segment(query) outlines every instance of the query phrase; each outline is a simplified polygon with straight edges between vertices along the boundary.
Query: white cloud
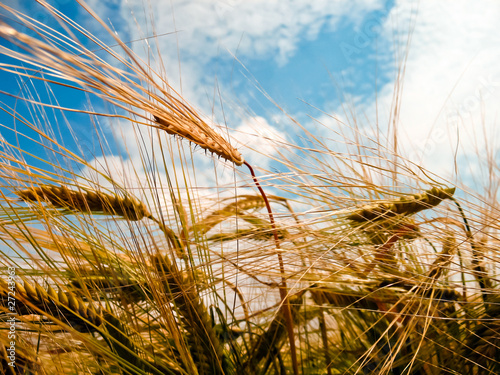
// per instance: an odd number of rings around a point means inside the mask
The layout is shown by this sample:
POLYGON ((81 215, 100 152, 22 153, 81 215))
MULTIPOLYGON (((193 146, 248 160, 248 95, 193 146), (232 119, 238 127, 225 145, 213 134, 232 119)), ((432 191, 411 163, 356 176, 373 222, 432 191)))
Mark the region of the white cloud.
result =
MULTIPOLYGON (((247 56, 260 57, 272 55, 283 64, 295 50, 299 41, 305 39, 314 39, 322 27, 334 28, 339 20, 347 18, 356 21, 360 19, 367 13, 382 6, 382 2, 374 0, 342 1, 329 1, 325 0, 313 2, 305 0, 283 1, 256 0, 252 1, 234 0, 219 1, 183 0, 172 1, 172 6, 165 6, 165 2, 158 0, 150 1, 158 29, 164 28, 166 23, 171 27, 174 20, 176 28, 181 31, 178 36, 180 49, 201 62, 205 62, 219 54, 218 46, 247 56)), ((127 5, 134 9, 136 14, 140 14, 144 6, 142 1, 130 1, 127 5)), ((121 8, 126 12, 126 6, 121 8)))
POLYGON ((236 129, 234 137, 238 140, 241 145, 240 151, 244 154, 246 159, 257 166, 268 169, 272 158, 278 156, 277 154, 283 143, 287 143, 287 138, 286 134, 278 130, 274 127, 263 117, 258 116, 245 119, 242 122, 236 129))
MULTIPOLYGON (((402 61, 407 48, 408 32, 414 24, 408 56, 404 69, 404 81, 398 83, 395 78, 380 89, 376 101, 359 98, 352 99, 357 103, 358 121, 368 123, 367 128, 379 123, 381 135, 387 136, 387 128, 392 125, 392 115, 394 115, 395 87, 399 86, 403 90, 396 96, 400 106, 397 116, 398 148, 399 152, 444 178, 452 178, 455 168, 455 154, 458 142, 458 163, 479 153, 484 155, 485 141, 493 149, 500 144, 500 133, 496 130, 498 118, 498 103, 500 99, 500 27, 498 23, 500 16, 500 3, 493 1, 484 1, 479 8, 469 1, 439 2, 428 1, 412 2, 401 0, 396 3, 386 20, 381 35, 380 46, 395 47, 377 50, 381 60, 397 59, 395 66, 402 61), (374 117, 378 111, 378 119, 374 117)), ((332 120, 325 116, 319 121, 332 124, 332 120)), ((391 136, 385 145, 390 148, 391 136)), ((466 167, 462 165, 462 172, 466 171, 466 167)))
MULTIPOLYGON (((281 1, 256 0, 251 2, 239 0, 214 1, 200 0, 175 0, 168 3, 158 0, 149 1, 135 0, 114 3, 111 10, 102 2, 93 0, 88 3, 104 20, 109 18, 123 40, 135 40, 157 34, 179 31, 175 34, 162 36, 148 41, 153 51, 158 47, 163 61, 152 61, 147 59, 149 51, 141 50, 143 43, 133 44, 135 51, 157 71, 164 71, 169 83, 192 104, 206 114, 212 112, 211 116, 216 123, 240 124, 230 137, 238 139, 243 146, 237 145, 245 158, 262 167, 268 168, 270 163, 268 156, 276 156, 274 141, 287 141, 284 133, 275 129, 265 118, 251 115, 245 119, 234 111, 227 111, 223 118, 220 112, 211 106, 218 96, 214 90, 216 67, 219 62, 232 65, 234 57, 230 54, 251 59, 256 58, 283 64, 295 53, 299 43, 305 40, 313 41, 322 29, 334 30, 340 22, 350 22, 358 26, 367 13, 383 7, 383 0, 334 1, 324 0, 312 2, 305 0, 281 1)), ((204 164, 196 173, 199 185, 234 185, 234 177, 229 168, 221 168, 215 174, 211 159, 196 161, 196 165, 204 164)), ((223 97, 228 90, 225 86, 231 79, 231 69, 225 69, 225 78, 217 81, 223 97)), ((139 153, 129 146, 130 157, 135 163, 139 162, 139 153)), ((245 102, 245 93, 239 93, 245 102)))
MULTIPOLYGON (((161 0, 133 0, 120 2, 111 11, 104 2, 93 0, 88 3, 104 20, 108 16, 119 31, 122 39, 134 40, 160 34, 177 31, 176 34, 160 36, 150 44, 157 43, 163 60, 158 68, 164 69, 172 87, 180 90, 180 84, 182 76, 182 93, 187 100, 197 105, 205 104, 207 95, 212 95, 215 75, 220 73, 215 69, 220 62, 232 63, 233 55, 240 57, 273 60, 280 64, 285 64, 296 51, 299 42, 316 38, 321 29, 335 29, 340 21, 358 23, 370 12, 383 7, 383 0, 334 1, 326 0, 311 2, 307 0, 280 1, 258 0, 249 1, 237 0, 175 0, 168 3, 161 0)), ((222 73, 230 77, 230 69, 222 73)))
MULTIPOLYGON (((486 114, 485 129, 488 141, 494 143, 499 141, 498 134, 493 133, 498 112, 497 105, 500 99, 500 66, 497 61, 500 56, 500 28, 498 21, 500 14, 500 4, 494 1, 484 2, 478 7, 468 1, 438 2, 423 1, 419 3, 417 22, 412 38, 404 82, 403 100, 399 117, 402 146, 408 150, 415 146, 417 154, 423 154, 424 165, 441 174, 452 175, 454 167, 454 153, 457 146, 457 130, 460 136, 460 147, 464 153, 469 155, 482 148, 482 141, 478 139, 476 144, 475 136, 481 138, 483 120, 481 115, 486 114)), ((410 11, 407 2, 401 0, 393 11, 399 15, 410 11)), ((392 87, 388 86, 383 91, 382 102, 387 104, 392 96, 392 87)))

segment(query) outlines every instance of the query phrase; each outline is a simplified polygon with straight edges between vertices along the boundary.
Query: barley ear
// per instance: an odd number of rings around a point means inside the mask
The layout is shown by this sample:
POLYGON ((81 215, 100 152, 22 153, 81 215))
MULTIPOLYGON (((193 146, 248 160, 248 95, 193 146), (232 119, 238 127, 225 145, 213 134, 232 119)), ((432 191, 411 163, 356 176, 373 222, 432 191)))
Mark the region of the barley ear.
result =
MULTIPOLYGON (((60 289, 58 293, 50 286, 46 289, 37 283, 32 284, 24 279, 24 285, 16 282, 16 312, 21 315, 38 314, 43 314, 56 323, 62 322, 81 332, 86 332, 94 330, 102 324, 102 319, 92 302, 85 302, 80 298, 69 292, 65 293, 60 289)), ((0 296, 5 301, 5 296, 8 295, 8 289, 6 283, 0 281, 0 296)))
POLYGON ((101 213, 120 216, 128 220, 135 221, 141 220, 142 218, 151 216, 147 208, 143 203, 136 199, 128 196, 123 198, 118 196, 83 188, 76 190, 71 190, 65 186, 42 185, 37 187, 33 187, 15 192, 20 198, 28 202, 46 202, 57 208, 65 209, 77 212, 88 213, 101 213))
POLYGON ((451 199, 455 191, 455 187, 442 189, 434 187, 420 194, 415 194, 408 197, 404 197, 397 200, 384 203, 366 205, 347 216, 347 219, 359 223, 368 222, 391 218, 399 215, 404 216, 415 214, 423 210, 437 206, 445 199, 451 199))
POLYGON ((161 117, 154 115, 154 121, 158 127, 170 134, 180 136, 219 156, 240 166, 245 162, 240 152, 221 136, 214 131, 203 121, 194 115, 186 111, 182 116, 187 116, 183 118, 179 113, 175 116, 169 116, 170 118, 164 115, 161 117))
POLYGON ((253 210, 263 208, 265 205, 264 201, 261 196, 248 196, 231 203, 220 209, 214 211, 188 229, 189 233, 195 231, 201 234, 204 234, 218 224, 231 217, 239 215, 249 210, 253 210))

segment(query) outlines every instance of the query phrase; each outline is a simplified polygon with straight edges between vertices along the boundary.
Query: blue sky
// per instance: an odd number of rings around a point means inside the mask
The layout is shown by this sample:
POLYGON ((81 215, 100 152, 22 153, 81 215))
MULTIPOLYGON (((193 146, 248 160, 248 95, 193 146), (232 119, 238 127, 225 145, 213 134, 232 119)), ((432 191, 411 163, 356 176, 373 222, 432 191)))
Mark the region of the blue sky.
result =
MULTIPOLYGON (((265 162, 245 147, 262 147, 262 140, 246 135, 254 129, 272 138, 290 141, 301 132, 292 128, 281 112, 260 91, 265 91, 278 105, 308 128, 317 130, 318 122, 334 131, 317 134, 336 140, 339 124, 323 111, 347 123, 351 115, 345 112, 355 108, 357 123, 369 134, 377 123, 384 136, 391 138, 395 91, 399 89, 398 144, 401 153, 441 176, 453 178, 456 162, 461 163, 463 178, 471 178, 477 163, 476 153, 484 154, 486 139, 496 161, 496 151, 500 138, 497 131, 498 113, 497 104, 500 97, 500 26, 500 4, 496 1, 483 1, 480 8, 470 1, 451 2, 358 0, 354 1, 294 1, 193 0, 169 1, 152 0, 146 3, 140 0, 104 2, 93 0, 88 3, 125 41, 142 40, 155 34, 161 35, 149 43, 158 46, 163 58, 162 64, 171 85, 180 91, 187 100, 216 123, 229 125, 231 135, 242 143, 240 147, 253 161, 265 162), (404 66, 404 85, 397 81, 400 66, 404 66), (225 118, 220 110, 222 100, 225 118)), ((71 0, 52 1, 56 8, 74 17, 87 28, 110 42, 82 10, 78 10, 71 0)), ((37 21, 50 22, 46 15, 31 8, 32 1, 10 1, 6 4, 29 12, 37 21)), ((130 44, 140 56, 146 57, 143 41, 130 44)), ((77 107, 85 103, 85 97, 63 97, 77 107)), ((0 79, 11 84, 14 80, 0 71, 0 79)), ((0 121, 6 123, 5 115, 0 114, 0 121)))

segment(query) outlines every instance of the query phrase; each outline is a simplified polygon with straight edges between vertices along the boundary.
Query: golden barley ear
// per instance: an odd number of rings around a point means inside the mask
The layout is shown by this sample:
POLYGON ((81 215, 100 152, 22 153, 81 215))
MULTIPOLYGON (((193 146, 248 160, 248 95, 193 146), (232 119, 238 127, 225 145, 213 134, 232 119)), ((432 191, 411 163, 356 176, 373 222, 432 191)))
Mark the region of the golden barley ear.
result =
POLYGON ((187 107, 185 113, 179 112, 182 115, 172 116, 167 119, 165 113, 162 117, 154 116, 154 121, 159 129, 166 131, 169 134, 180 136, 219 156, 240 166, 244 163, 244 159, 240 152, 221 136, 210 128, 208 125, 199 118, 187 107))
MULTIPOLYGON (((16 300, 16 312, 21 315, 38 314, 44 314, 50 319, 52 318, 56 323, 61 322, 70 326, 78 331, 83 332, 93 331, 102 324, 101 310, 99 306, 97 307, 91 302, 85 302, 79 297, 69 292, 66 293, 61 290, 57 292, 49 285, 46 290, 36 282, 33 286, 29 281, 24 281, 24 285, 16 282, 15 284, 16 300)), ((4 280, 0 280, 0 299, 2 302, 2 306, 7 307, 7 302, 9 289, 7 284, 4 280)))
MULTIPOLYGON (((279 239, 284 239, 288 234, 286 230, 282 228, 273 228, 270 222, 248 213, 248 211, 257 211, 265 207, 265 202, 261 195, 244 195, 238 197, 237 201, 226 205, 221 209, 214 211, 204 218, 196 223, 188 229, 188 232, 196 232, 199 234, 204 234, 220 223, 232 217, 236 217, 245 221, 251 225, 252 229, 240 229, 230 233, 220 233, 213 235, 208 238, 209 241, 227 241, 244 238, 251 238, 257 240, 268 240, 274 236, 274 232, 276 231, 279 239)), ((271 200, 282 203, 286 199, 276 196, 269 196, 271 200)))
MULTIPOLYGON (((112 312, 102 308, 100 304, 92 301, 84 302, 82 298, 70 292, 57 291, 50 286, 44 288, 37 283, 33 284, 25 280, 23 285, 16 282, 15 286, 16 296, 16 312, 20 315, 29 315, 33 314, 46 316, 49 320, 64 327, 65 325, 81 333, 97 332, 103 337, 108 345, 120 358, 128 364, 125 368, 131 365, 138 369, 159 373, 164 369, 168 369, 167 373, 181 373, 174 365, 167 363, 159 367, 141 359, 138 354, 140 351, 130 338, 124 325, 112 312)), ((8 284, 0 278, 0 305, 7 309, 8 284)), ((124 365, 120 361, 119 366, 124 365)), ((124 371, 124 373, 130 374, 130 372, 124 371)))
POLYGON ((242 220, 252 225, 253 229, 253 237, 256 239, 264 240, 273 238, 275 231, 279 239, 282 240, 286 238, 288 234, 287 230, 279 227, 273 228, 268 220, 263 219, 254 215, 249 214, 245 214, 240 216, 242 220))
MULTIPOLYGON (((41 28, 31 25, 39 34, 40 39, 34 38, 15 29, 0 21, 0 36, 10 41, 19 47, 24 53, 7 49, 3 52, 36 67, 50 67, 51 73, 85 88, 112 104, 126 110, 132 115, 144 118, 143 112, 148 113, 154 117, 153 126, 174 135, 178 135, 227 160, 233 162, 238 166, 244 163, 242 155, 227 141, 206 124, 191 108, 180 99, 172 94, 173 90, 164 79, 161 85, 157 83, 158 76, 151 75, 142 67, 137 56, 122 41, 117 38, 112 30, 94 13, 94 17, 116 40, 129 59, 126 64, 132 71, 132 75, 109 64, 84 47, 79 45, 85 53, 81 55, 65 51, 61 48, 56 48, 51 42, 51 35, 41 28), (142 82, 148 83, 152 88, 145 89, 132 82, 134 78, 142 82)), ((39 79, 62 85, 67 85, 62 82, 41 78, 39 79)), ((123 58, 108 50, 117 60, 123 63, 123 58)), ((87 36, 92 40, 97 41, 93 36, 87 36)), ((4 7, 8 12, 11 8, 4 7)))
POLYGON ((65 186, 42 185, 37 187, 34 187, 14 192, 22 199, 29 202, 44 202, 49 203, 55 207, 83 213, 100 213, 121 216, 127 220, 136 221, 140 220, 145 217, 152 217, 147 208, 143 203, 136 199, 128 196, 124 198, 118 196, 83 188, 79 190, 71 190, 65 186))
POLYGON ((414 214, 426 209, 434 207, 440 204, 445 199, 450 199, 453 195, 455 191, 455 188, 447 188, 443 189, 435 187, 429 190, 428 190, 423 193, 401 198, 397 200, 389 202, 363 206, 363 207, 346 217, 353 222, 362 223, 391 218, 400 215, 404 216, 414 214))

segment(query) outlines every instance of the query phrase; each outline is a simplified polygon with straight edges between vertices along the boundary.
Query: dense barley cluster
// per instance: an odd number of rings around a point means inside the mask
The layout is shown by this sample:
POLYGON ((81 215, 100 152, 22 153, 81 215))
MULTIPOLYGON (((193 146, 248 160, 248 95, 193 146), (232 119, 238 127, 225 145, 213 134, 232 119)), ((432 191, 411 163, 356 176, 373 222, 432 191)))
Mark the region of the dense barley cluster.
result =
MULTIPOLYGON (((25 126, 26 140, 42 147, 47 155, 15 142, 24 131, 16 127, 14 140, 1 138, 0 264, 8 277, 0 278, 0 370, 7 374, 203 374, 500 374, 498 232, 497 215, 490 201, 466 197, 464 186, 444 187, 415 173, 404 174, 405 189, 395 181, 380 187, 374 182, 391 168, 409 171, 402 158, 381 147, 377 158, 388 162, 388 166, 362 164, 377 176, 359 172, 360 155, 347 159, 335 152, 324 151, 325 146, 311 135, 311 156, 304 156, 302 147, 279 144, 283 174, 268 173, 269 184, 263 188, 253 169, 227 137, 222 137, 168 85, 168 78, 154 72, 89 9, 84 7, 117 42, 122 51, 118 54, 88 32, 82 35, 109 53, 109 62, 84 46, 74 34, 83 30, 44 1, 40 1, 47 13, 64 25, 62 34, 0 3, 0 7, 28 31, 0 21, 1 55, 9 59, 0 68, 32 83, 40 80, 44 88, 62 87, 83 91, 92 99, 102 99, 117 112, 101 113, 85 108, 65 109, 29 93, 23 97, 31 114, 55 109, 63 117, 72 111, 89 115, 89 123, 110 117, 124 119, 130 127, 159 131, 148 145, 139 129, 136 133, 141 165, 123 182, 115 169, 96 166, 108 164, 106 154, 94 164, 60 141, 52 124, 41 124, 38 117, 23 116, 6 104, 0 108, 25 126), (196 166, 189 148, 172 141, 173 137, 193 143, 227 161, 244 177, 232 186, 213 186, 215 204, 196 189, 196 166), (9 320, 15 311, 15 338, 9 320), (237 168, 245 165, 250 175, 237 168), (401 165, 389 163, 399 158, 401 165)), ((108 135, 95 128, 95 136, 104 151, 108 135)), ((362 151, 362 142, 345 139, 362 151)))

